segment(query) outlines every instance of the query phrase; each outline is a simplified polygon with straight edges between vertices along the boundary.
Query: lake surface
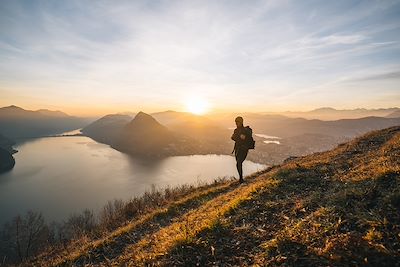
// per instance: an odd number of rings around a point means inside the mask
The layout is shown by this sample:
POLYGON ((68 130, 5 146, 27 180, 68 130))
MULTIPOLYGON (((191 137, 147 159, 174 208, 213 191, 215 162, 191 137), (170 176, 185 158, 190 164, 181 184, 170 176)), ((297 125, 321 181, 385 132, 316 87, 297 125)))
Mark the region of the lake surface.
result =
MULTIPOLYGON (((15 154, 16 164, 12 171, 0 175, 0 223, 10 220, 18 213, 22 214, 28 210, 41 211, 48 221, 66 219, 70 214, 80 212, 86 208, 96 211, 102 207, 108 200, 119 199, 127 199, 142 194, 154 185, 158 188, 183 184, 196 184, 200 182, 209 182, 218 177, 226 177, 237 176, 234 157, 225 155, 199 155, 170 157, 162 160, 150 162, 131 157, 111 148, 107 145, 98 143, 87 137, 81 136, 67 136, 63 137, 50 137, 28 140, 18 143, 15 147, 19 152, 15 154)), ((244 161, 244 174, 248 175, 267 166, 248 161, 244 161)))
POLYGON ((256 136, 261 137, 267 139, 281 139, 281 137, 273 136, 265 134, 255 134, 256 136))
POLYGON ((269 144, 275 144, 279 145, 280 143, 281 142, 275 139, 282 139, 282 138, 275 136, 273 136, 265 134, 256 134, 254 135, 265 139, 267 139, 263 141, 264 143, 269 144))

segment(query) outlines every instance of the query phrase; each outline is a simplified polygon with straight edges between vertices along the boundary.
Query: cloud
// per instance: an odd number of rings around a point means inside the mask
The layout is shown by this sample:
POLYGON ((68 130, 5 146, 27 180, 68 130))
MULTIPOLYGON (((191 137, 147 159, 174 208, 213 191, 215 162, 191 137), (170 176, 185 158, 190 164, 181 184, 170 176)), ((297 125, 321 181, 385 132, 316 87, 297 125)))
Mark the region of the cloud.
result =
POLYGON ((362 34, 350 35, 338 35, 334 34, 329 36, 321 38, 322 43, 324 43, 327 45, 348 44, 355 44, 360 42, 366 39, 366 36, 360 35, 362 34))
POLYGON ((370 75, 359 78, 355 78, 350 80, 351 82, 364 81, 368 81, 391 80, 395 80, 400 79, 400 70, 396 71, 394 71, 381 73, 377 74, 370 75))

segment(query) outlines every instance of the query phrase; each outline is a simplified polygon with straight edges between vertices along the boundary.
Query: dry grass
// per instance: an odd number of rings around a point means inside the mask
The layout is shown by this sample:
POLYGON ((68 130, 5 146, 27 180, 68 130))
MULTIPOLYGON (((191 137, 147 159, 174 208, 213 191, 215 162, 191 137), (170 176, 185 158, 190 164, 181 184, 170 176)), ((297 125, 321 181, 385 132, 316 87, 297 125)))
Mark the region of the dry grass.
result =
POLYGON ((187 243, 193 241, 196 235, 205 229, 213 227, 219 218, 228 212, 238 207, 240 203, 251 198, 253 194, 267 186, 273 186, 275 182, 266 183, 262 178, 264 177, 260 177, 249 185, 241 186, 231 192, 221 195, 206 203, 200 207, 189 212, 183 216, 177 219, 177 221, 169 226, 161 229, 157 232, 144 237, 136 244, 127 248, 124 254, 115 261, 119 264, 123 263, 136 264, 158 264, 157 257, 164 255, 173 247, 183 243, 187 243))
POLYGON ((174 266, 212 266, 216 265, 231 266, 357 266, 361 265, 400 266, 400 126, 370 133, 330 151, 307 156, 277 167, 248 179, 244 185, 225 184, 182 198, 173 213, 169 208, 157 210, 134 221, 112 233, 107 238, 99 240, 77 250, 74 256, 61 256, 57 261, 46 262, 50 265, 103 265, 118 266, 123 265, 136 266, 151 265, 174 266), (152 224, 157 225, 146 232, 138 229, 152 224), (99 251, 99 247, 108 248, 99 251))
MULTIPOLYGON (((65 248, 55 248, 42 254, 33 261, 28 262, 27 265, 48 266, 71 265, 83 265, 89 262, 100 262, 117 255, 122 252, 123 248, 129 244, 147 233, 151 233, 171 223, 172 219, 179 216, 184 213, 201 205, 206 201, 236 188, 236 183, 226 179, 217 179, 211 184, 202 185, 198 187, 184 186, 175 189, 168 189, 164 192, 156 191, 151 192, 138 199, 134 199, 121 205, 123 213, 134 213, 135 217, 113 231, 103 233, 100 238, 94 238, 85 235, 71 242, 65 248), (168 191, 174 192, 174 196, 166 196, 168 191)), ((261 172, 253 174, 253 177, 258 176, 261 172)), ((113 221, 120 221, 121 218, 119 218, 113 221)))

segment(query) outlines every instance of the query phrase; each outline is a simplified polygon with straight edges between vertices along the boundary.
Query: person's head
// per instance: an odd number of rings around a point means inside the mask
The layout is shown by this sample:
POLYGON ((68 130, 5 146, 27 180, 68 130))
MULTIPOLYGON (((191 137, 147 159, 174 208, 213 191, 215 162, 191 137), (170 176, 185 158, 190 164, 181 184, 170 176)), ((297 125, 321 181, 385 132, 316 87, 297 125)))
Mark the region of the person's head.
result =
POLYGON ((237 126, 238 127, 243 126, 243 118, 239 116, 240 117, 236 117, 235 120, 235 122, 237 126))

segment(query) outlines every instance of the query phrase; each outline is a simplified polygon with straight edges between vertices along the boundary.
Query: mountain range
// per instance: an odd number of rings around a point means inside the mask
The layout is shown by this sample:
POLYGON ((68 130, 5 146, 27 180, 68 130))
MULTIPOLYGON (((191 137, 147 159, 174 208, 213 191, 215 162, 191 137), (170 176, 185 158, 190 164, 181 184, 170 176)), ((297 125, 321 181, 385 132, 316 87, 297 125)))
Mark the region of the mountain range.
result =
POLYGON ((400 118, 400 110, 396 110, 398 111, 395 111, 386 116, 386 118, 400 118))
MULTIPOLYGON (((231 154, 233 144, 230 138, 232 125, 236 114, 229 114, 222 116, 205 117, 183 112, 166 111, 149 114, 140 112, 131 120, 131 116, 123 115, 108 115, 82 129, 82 133, 96 140, 110 145, 116 149, 131 154, 145 156, 169 156, 199 154, 231 154)), ((281 115, 269 115, 253 113, 243 114, 246 125, 250 125, 255 133, 280 137, 278 145, 272 142, 264 142, 265 138, 256 135, 256 149, 249 153, 248 159, 265 164, 276 164, 291 156, 301 156, 330 149, 340 143, 372 130, 380 129, 400 124, 400 118, 369 117, 357 119, 345 119, 333 121, 311 120, 300 118, 291 118, 281 115)))
POLYGON ((140 111, 133 119, 127 115, 113 114, 105 116, 85 127, 81 130, 83 134, 92 138, 97 141, 111 145, 115 149, 137 156, 152 157, 158 157, 178 155, 205 154, 227 154, 230 149, 227 149, 230 144, 229 136, 230 132, 226 129, 220 127, 204 117, 181 112, 169 111, 159 113, 149 114, 140 111))
POLYGON ((60 111, 53 111, 42 109, 36 111, 28 110, 12 105, 13 106, 4 107, 0 108, 0 133, 9 138, 14 140, 22 138, 30 138, 56 134, 72 130, 83 127, 89 123, 88 119, 70 116, 60 111))
MULTIPOLYGON (((253 113, 244 113, 243 116, 246 124, 251 125, 253 129, 256 133, 261 133, 286 138, 310 133, 327 135, 335 137, 343 137, 352 138, 369 131, 376 130, 400 124, 400 118, 373 117, 373 116, 356 119, 343 119, 328 121, 314 119, 296 118, 292 118, 281 115, 277 115, 253 113)), ((219 124, 228 127, 232 126, 234 115, 224 115, 224 116, 220 116, 215 119, 219 124)))
MULTIPOLYGON (((349 110, 337 110, 330 108, 322 108, 310 112, 310 114, 332 114, 336 113, 353 114, 377 113, 388 117, 376 117, 372 116, 355 119, 323 120, 287 117, 281 114, 263 114, 259 113, 229 114, 215 114, 207 116, 200 116, 185 112, 167 111, 148 114, 142 112, 136 113, 124 113, 107 115, 89 124, 87 119, 72 117, 60 111, 43 110, 31 111, 14 106, 0 108, 0 133, 9 139, 16 139, 26 137, 40 137, 84 127, 81 133, 95 140, 109 145, 116 149, 130 154, 155 157, 181 155, 204 154, 230 154, 233 145, 230 137, 234 123, 234 118, 239 114, 245 118, 245 125, 251 125, 254 134, 275 136, 279 137, 279 143, 266 141, 263 137, 256 136, 256 149, 249 154, 248 158, 253 161, 270 164, 276 164, 291 156, 300 156, 329 149, 340 143, 372 130, 376 130, 400 124, 400 119, 397 115, 400 110, 396 108, 367 110, 363 109, 349 110)), ((8 151, 12 152, 8 144, 8 151)))
POLYGON ((318 108, 310 111, 299 112, 293 111, 289 111, 277 113, 263 113, 271 115, 278 114, 293 118, 317 119, 324 120, 354 119, 373 116, 380 117, 385 117, 396 111, 400 111, 400 108, 395 107, 393 108, 368 109, 363 108, 351 109, 344 109, 342 110, 329 107, 318 108))

